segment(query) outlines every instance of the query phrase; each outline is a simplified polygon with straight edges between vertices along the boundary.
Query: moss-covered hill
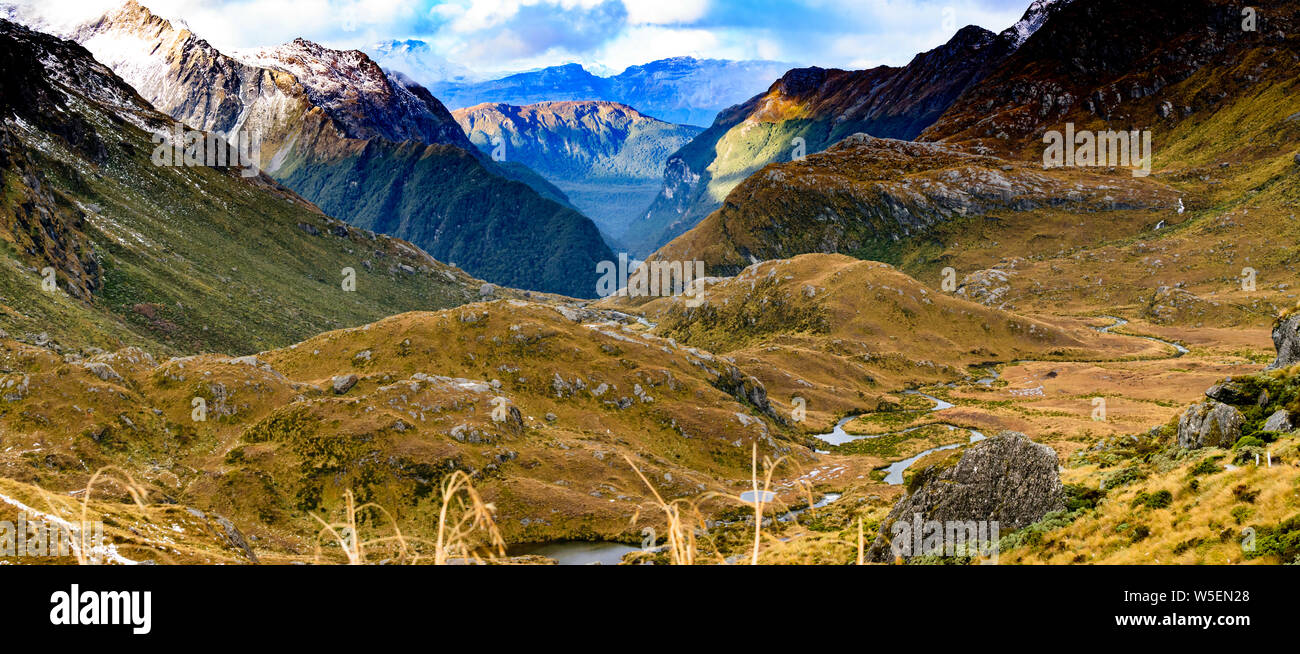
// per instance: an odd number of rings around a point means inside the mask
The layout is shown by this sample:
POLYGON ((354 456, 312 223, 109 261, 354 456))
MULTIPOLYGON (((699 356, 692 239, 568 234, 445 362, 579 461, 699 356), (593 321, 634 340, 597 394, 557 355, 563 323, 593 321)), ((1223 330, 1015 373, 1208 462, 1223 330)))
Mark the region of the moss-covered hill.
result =
MULTIPOLYGON (((149 504, 173 501, 222 514, 279 556, 308 551, 318 526, 307 514, 340 511, 345 490, 386 507, 412 538, 433 538, 439 483, 455 470, 466 472, 497 509, 501 530, 511 542, 575 537, 636 538, 632 515, 650 512, 650 492, 623 457, 627 456, 667 498, 695 497, 706 491, 731 492, 747 483, 752 446, 762 455, 809 463, 812 451, 787 440, 785 422, 769 405, 762 385, 724 359, 649 334, 631 320, 578 307, 501 300, 437 312, 404 314, 358 328, 328 332, 287 348, 242 358, 204 355, 161 361, 136 348, 82 358, 7 340, 0 345, 2 377, 0 476, 60 493, 84 487, 93 471, 110 464, 131 472, 146 489, 149 504)), ((127 499, 110 485, 97 495, 103 499, 127 499)))

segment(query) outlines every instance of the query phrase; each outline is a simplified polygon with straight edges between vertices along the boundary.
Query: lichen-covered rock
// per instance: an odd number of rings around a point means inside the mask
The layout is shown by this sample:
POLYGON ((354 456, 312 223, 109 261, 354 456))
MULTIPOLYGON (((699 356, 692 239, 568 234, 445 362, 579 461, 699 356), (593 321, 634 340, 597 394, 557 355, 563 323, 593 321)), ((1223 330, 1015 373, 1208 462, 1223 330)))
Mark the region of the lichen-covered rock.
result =
POLYGON ((895 557, 889 543, 895 521, 912 519, 917 513, 924 521, 996 521, 1000 530, 1008 531, 1024 527, 1037 521, 1049 512, 1064 509, 1064 490, 1059 473, 1059 463, 1055 450, 1045 445, 1035 443, 1022 433, 1006 431, 969 447, 952 467, 933 466, 917 472, 914 489, 900 500, 881 524, 879 534, 867 554, 871 561, 889 561, 895 557))
POLYGON ((991 268, 970 273, 963 278, 956 291, 957 295, 990 307, 1003 307, 1007 296, 1012 288, 1009 278, 1018 273, 1013 269, 991 268))
POLYGON ((1300 311, 1296 311, 1277 321, 1272 331, 1272 337, 1277 353, 1276 359, 1265 370, 1281 369, 1300 363, 1300 311))
POLYGON ((1263 430, 1277 432, 1288 432, 1294 430, 1292 416, 1286 409, 1281 409, 1272 414, 1263 425, 1263 430))
POLYGON ((1245 386, 1231 378, 1227 378, 1223 381, 1215 384, 1205 391, 1205 395, 1212 400, 1226 404, 1245 405, 1255 401, 1256 397, 1252 396, 1245 386))
POLYGON ((1235 407, 1213 400, 1193 405, 1186 410, 1179 421, 1177 440, 1179 446, 1188 449, 1196 449, 1206 447, 1230 447, 1241 437, 1244 415, 1235 407))

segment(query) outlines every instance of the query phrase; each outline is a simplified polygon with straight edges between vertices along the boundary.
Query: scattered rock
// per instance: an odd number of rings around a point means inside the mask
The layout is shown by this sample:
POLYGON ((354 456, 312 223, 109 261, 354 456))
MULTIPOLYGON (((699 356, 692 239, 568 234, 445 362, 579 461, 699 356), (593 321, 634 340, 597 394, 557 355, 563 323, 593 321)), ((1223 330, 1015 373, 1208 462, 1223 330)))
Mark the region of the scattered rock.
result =
POLYGON ((108 364, 96 362, 82 364, 84 368, 103 381, 108 382, 123 382, 123 378, 108 364))
POLYGON ((1245 416, 1234 407, 1215 400, 1194 404, 1186 410, 1179 421, 1177 436, 1178 445, 1186 449, 1197 449, 1205 447, 1230 447, 1240 438, 1245 416))
POLYGON ((351 388, 355 386, 359 379, 356 374, 348 374, 346 375, 339 375, 332 378, 332 386, 335 394, 346 394, 351 388))

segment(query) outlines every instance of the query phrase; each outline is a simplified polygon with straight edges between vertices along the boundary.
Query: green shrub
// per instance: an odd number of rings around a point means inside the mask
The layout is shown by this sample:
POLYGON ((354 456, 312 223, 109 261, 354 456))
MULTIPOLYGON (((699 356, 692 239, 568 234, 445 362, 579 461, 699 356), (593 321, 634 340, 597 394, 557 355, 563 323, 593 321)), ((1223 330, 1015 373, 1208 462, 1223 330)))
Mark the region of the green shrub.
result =
POLYGON ((1256 436, 1243 436, 1234 444, 1233 448, 1234 450, 1246 447, 1261 447, 1266 443, 1256 436))
POLYGON ((1238 524, 1242 524, 1254 513, 1254 509, 1246 506, 1237 506, 1232 509, 1231 514, 1236 522, 1238 524))
POLYGON ((1218 462, 1221 456, 1213 456, 1201 460, 1192 468, 1189 474, 1192 476, 1198 476, 1219 473, 1222 469, 1218 462))
POLYGON ((1124 486, 1134 482, 1146 479, 1150 475, 1137 466, 1129 466, 1109 473, 1103 477, 1102 488, 1109 489, 1124 486))
POLYGON ((1154 509, 1166 508, 1171 505, 1173 497, 1171 492, 1167 490, 1161 490, 1154 493, 1140 492, 1132 502, 1131 506, 1135 507, 1142 506, 1154 509))
POLYGON ((1255 526, 1256 534, 1255 549, 1247 551, 1246 558, 1254 558, 1269 555, 1277 556, 1283 562, 1290 562, 1300 556, 1300 515, 1296 515, 1284 521, 1273 527, 1263 526, 1255 526))
POLYGON ((1243 465, 1254 464, 1257 459, 1262 462, 1266 455, 1266 450, 1262 447, 1248 445, 1236 450, 1233 457, 1233 463, 1237 465, 1243 465))
POLYGON ((1068 512, 1076 512, 1094 509, 1106 495, 1106 491, 1076 484, 1068 484, 1064 486, 1066 507, 1068 512))
POLYGON ((1139 525, 1134 528, 1131 538, 1132 543, 1136 543, 1145 539, 1150 536, 1150 528, 1145 525, 1139 525))

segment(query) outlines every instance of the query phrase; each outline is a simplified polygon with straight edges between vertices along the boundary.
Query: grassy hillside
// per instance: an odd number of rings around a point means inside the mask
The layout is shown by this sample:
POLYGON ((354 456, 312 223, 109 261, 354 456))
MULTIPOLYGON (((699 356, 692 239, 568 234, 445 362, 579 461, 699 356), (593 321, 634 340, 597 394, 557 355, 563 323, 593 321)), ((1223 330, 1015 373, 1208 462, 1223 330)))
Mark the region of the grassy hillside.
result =
POLYGON ((709 281, 703 306, 688 308, 681 297, 656 299, 637 306, 624 297, 601 302, 640 312, 657 325, 655 332, 674 341, 726 356, 764 382, 774 403, 792 413, 795 396, 804 399, 807 418, 800 429, 823 432, 846 414, 897 409, 901 389, 973 379, 983 366, 1020 359, 1093 360, 1150 356, 1166 351, 1155 344, 1100 333, 1077 321, 1023 316, 991 308, 927 287, 888 265, 837 255, 802 255, 795 258, 754 264, 733 277, 709 281))
POLYGON ((285 184, 311 197, 330 215, 347 215, 352 224, 382 233, 401 235, 439 260, 456 263, 475 276, 511 287, 550 291, 576 297, 596 296, 596 262, 615 259, 593 223, 572 209, 540 196, 524 183, 506 180, 491 173, 472 154, 453 146, 427 145, 412 141, 397 143, 373 139, 354 143, 327 157, 289 160, 276 174, 285 184))

